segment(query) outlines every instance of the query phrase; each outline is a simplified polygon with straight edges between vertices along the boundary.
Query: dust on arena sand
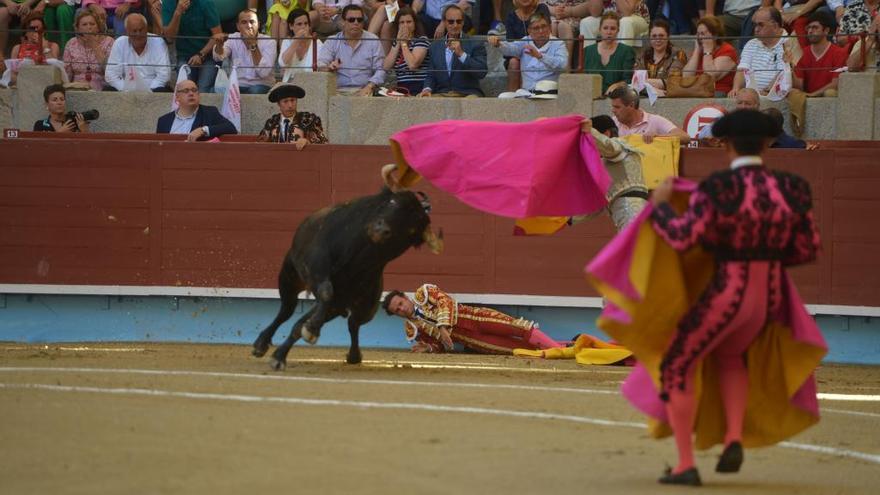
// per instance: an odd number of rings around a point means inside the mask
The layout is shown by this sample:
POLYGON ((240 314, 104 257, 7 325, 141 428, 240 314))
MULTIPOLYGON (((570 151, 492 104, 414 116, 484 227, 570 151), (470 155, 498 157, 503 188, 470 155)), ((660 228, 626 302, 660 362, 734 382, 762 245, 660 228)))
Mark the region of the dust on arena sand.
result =
MULTIPOLYGON (((74 344, 28 345, 0 343, 0 493, 250 493, 270 491, 300 493, 621 493, 644 494, 691 492, 688 488, 660 486, 654 481, 675 457, 672 440, 649 440, 641 418, 615 391, 628 369, 616 367, 580 367, 572 361, 538 361, 499 356, 432 355, 365 349, 363 366, 344 365, 344 348, 294 348, 286 372, 269 372, 266 360, 250 357, 248 346, 171 344, 74 344)), ((820 393, 854 395, 863 400, 822 399, 823 419, 818 425, 781 446, 749 450, 741 474, 718 475, 713 470, 719 447, 698 454, 698 465, 711 493, 870 493, 880 471, 880 368, 828 365, 818 371, 820 393)))

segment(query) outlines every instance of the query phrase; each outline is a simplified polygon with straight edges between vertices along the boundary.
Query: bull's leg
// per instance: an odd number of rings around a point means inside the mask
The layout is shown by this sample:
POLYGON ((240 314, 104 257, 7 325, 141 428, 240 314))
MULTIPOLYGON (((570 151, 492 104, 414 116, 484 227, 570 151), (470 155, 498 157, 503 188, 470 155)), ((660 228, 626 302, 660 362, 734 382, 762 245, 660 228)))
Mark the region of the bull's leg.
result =
POLYGON ((379 307, 379 298, 381 294, 382 287, 380 278, 372 288, 363 290, 361 295, 354 303, 349 313, 348 321, 348 325, 351 341, 350 348, 347 355, 346 361, 350 364, 359 364, 363 360, 359 346, 359 330, 361 326, 371 321, 379 307))
POLYGON ((303 283, 290 260, 290 256, 286 256, 281 270, 279 274, 279 291, 281 299, 281 306, 278 314, 271 324, 259 334, 253 345, 252 354, 257 357, 262 357, 268 350, 271 344, 272 338, 281 324, 285 322, 292 316, 296 306, 298 293, 305 287, 303 283))
POLYGON ((286 358, 291 348, 302 336, 302 328, 304 324, 316 311, 316 307, 313 307, 295 323, 290 334, 281 345, 278 346, 274 352, 270 361, 270 366, 273 370, 280 371, 286 369, 286 358))
POLYGON ((361 323, 351 316, 348 320, 348 328, 351 340, 350 348, 345 361, 349 364, 360 364, 362 360, 362 355, 359 346, 359 330, 361 323))
POLYGON ((302 336, 308 343, 312 345, 316 344, 320 336, 321 328, 325 322, 329 320, 328 314, 330 310, 330 305, 334 294, 332 284, 328 279, 317 285, 315 293, 316 301, 315 312, 305 323, 302 329, 302 336))

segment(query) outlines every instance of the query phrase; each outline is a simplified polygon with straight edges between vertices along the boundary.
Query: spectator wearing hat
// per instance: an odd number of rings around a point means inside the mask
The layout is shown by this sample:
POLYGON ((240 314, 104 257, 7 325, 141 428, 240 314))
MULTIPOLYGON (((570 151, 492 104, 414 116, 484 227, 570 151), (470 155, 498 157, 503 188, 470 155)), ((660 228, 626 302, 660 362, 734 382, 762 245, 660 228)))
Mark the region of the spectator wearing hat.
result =
POLYGON ((544 13, 537 12, 530 17, 527 29, 528 35, 517 41, 509 42, 502 42, 498 36, 488 36, 488 43, 493 46, 500 47, 502 54, 509 57, 513 57, 520 60, 522 88, 528 91, 532 91, 538 82, 544 80, 558 81, 560 72, 566 69, 568 62, 568 54, 565 43, 551 35, 550 20, 544 13))
POLYGON ((847 65, 847 51, 830 42, 828 38, 833 25, 833 19, 830 14, 823 11, 817 11, 811 14, 806 25, 806 37, 809 44, 795 67, 792 80, 793 87, 806 93, 807 96, 837 96, 838 79, 839 73, 834 70, 847 65))
POLYGON ((320 117, 310 112, 297 112, 297 101, 305 96, 305 91, 297 85, 286 83, 278 83, 268 94, 269 101, 278 104, 280 112, 271 116, 266 122, 258 137, 260 142, 283 143, 293 143, 298 151, 309 144, 325 144, 329 142, 325 136, 320 117))

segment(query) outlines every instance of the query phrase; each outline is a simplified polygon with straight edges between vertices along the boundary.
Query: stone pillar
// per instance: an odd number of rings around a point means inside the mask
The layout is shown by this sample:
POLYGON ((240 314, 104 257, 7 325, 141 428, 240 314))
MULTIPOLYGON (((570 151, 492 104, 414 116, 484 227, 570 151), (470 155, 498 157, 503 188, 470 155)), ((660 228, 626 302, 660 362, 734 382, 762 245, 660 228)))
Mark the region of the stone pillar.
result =
POLYGON ((317 114, 321 119, 326 132, 329 128, 329 120, 330 116, 329 107, 330 98, 336 94, 336 75, 329 72, 298 72, 293 79, 293 83, 303 88, 305 92, 305 98, 299 101, 296 108, 300 111, 307 111, 317 114))
POLYGON ((48 116, 43 95, 44 88, 52 84, 61 83, 61 75, 60 70, 54 67, 45 65, 25 65, 19 72, 16 87, 17 99, 14 109, 14 124, 18 129, 29 131, 33 129, 34 122, 48 116))
POLYGON ((880 92, 880 84, 878 84, 878 75, 872 71, 856 73, 844 73, 839 76, 839 83, 837 105, 836 139, 843 140, 870 140, 874 138, 875 107, 874 103, 880 92))
POLYGON ((558 110, 560 115, 575 113, 587 116, 592 115, 593 111, 593 100, 597 95, 601 95, 601 76, 592 74, 561 74, 559 79, 558 110))

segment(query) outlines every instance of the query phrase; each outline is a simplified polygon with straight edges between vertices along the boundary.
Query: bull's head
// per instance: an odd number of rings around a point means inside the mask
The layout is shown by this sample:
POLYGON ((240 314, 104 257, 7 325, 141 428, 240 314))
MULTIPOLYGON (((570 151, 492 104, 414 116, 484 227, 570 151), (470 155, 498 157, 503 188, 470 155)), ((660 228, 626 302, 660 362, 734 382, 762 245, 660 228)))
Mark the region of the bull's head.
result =
MULTIPOLYGON (((439 255, 443 249, 443 237, 442 228, 436 235, 431 229, 429 223, 422 234, 422 239, 429 247, 432 252, 439 255)), ((382 177, 385 184, 392 192, 398 193, 407 189, 401 185, 394 173, 397 167, 395 164, 389 164, 382 167, 381 172, 382 177)), ((428 195, 423 192, 419 191, 414 193, 418 199, 425 213, 430 215, 431 209, 431 204, 428 195)))

